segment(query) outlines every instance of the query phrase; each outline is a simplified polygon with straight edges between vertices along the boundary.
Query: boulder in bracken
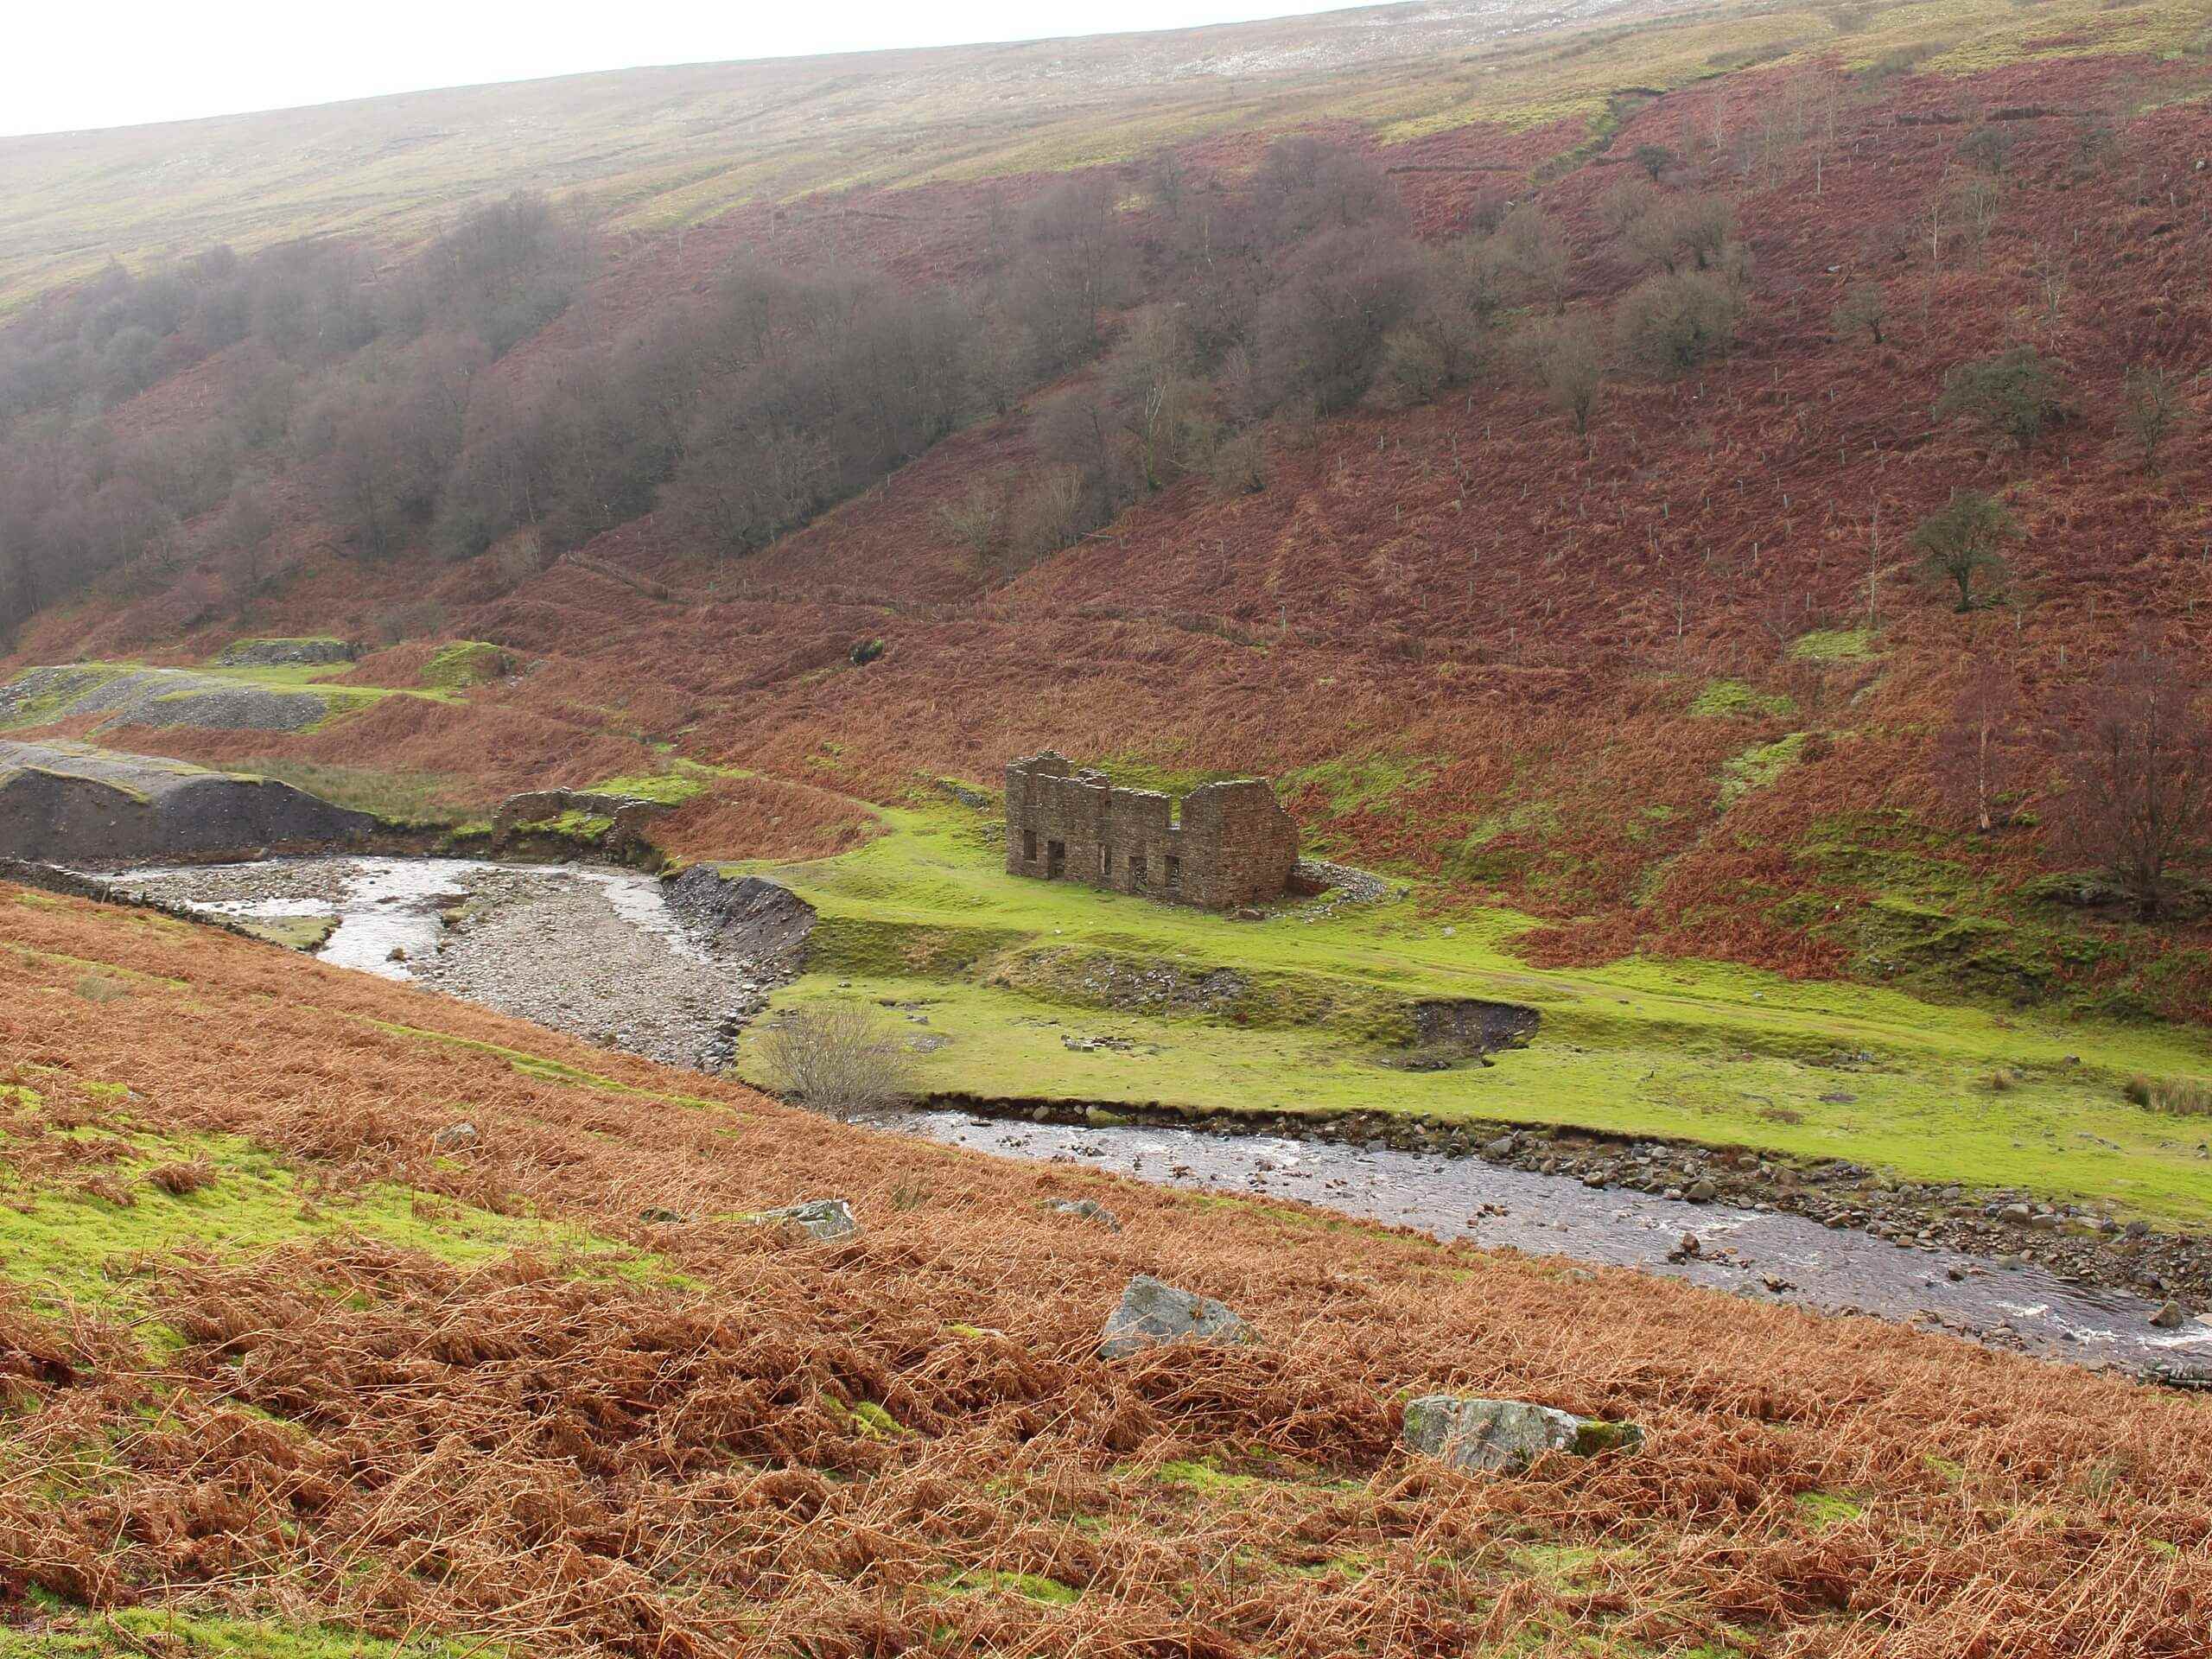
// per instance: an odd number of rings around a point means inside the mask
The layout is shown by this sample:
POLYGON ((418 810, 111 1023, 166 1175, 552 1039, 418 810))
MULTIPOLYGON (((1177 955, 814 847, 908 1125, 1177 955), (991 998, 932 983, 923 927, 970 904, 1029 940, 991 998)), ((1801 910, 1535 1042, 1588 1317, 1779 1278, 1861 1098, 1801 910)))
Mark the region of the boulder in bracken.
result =
POLYGON ((1605 1452, 1633 1450, 1643 1443, 1643 1431, 1635 1425, 1582 1417, 1556 1408, 1512 1400, 1434 1395, 1415 1399, 1406 1408, 1402 1439, 1408 1449, 1435 1457, 1462 1470, 1518 1471, 1549 1452, 1587 1457, 1605 1452))
POLYGON ((847 1199, 830 1198, 810 1201, 756 1213, 747 1218, 757 1223, 789 1226, 817 1240, 834 1240, 856 1233, 857 1225, 847 1199))
POLYGON ((1257 1340, 1239 1316, 1218 1300, 1173 1287, 1146 1274, 1132 1279, 1105 1326, 1099 1351, 1103 1359, 1120 1358, 1154 1346, 1185 1342, 1219 1346, 1245 1345, 1257 1340))

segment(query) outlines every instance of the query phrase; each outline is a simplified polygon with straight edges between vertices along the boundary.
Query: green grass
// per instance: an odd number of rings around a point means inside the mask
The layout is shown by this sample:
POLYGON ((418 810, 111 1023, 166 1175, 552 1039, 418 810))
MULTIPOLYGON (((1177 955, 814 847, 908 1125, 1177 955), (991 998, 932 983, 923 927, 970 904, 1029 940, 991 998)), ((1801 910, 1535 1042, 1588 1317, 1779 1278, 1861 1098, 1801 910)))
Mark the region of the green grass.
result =
MULTIPOLYGON (((837 1000, 920 1001, 938 1046, 913 1058, 925 1090, 1001 1097, 1157 1104, 1180 1109, 1315 1113, 1382 1109, 1455 1120, 1560 1125, 1758 1147, 1803 1159, 1844 1158, 1891 1170, 1900 1179, 2011 1185, 2169 1220, 2212 1219, 2212 1161, 2196 1157, 2200 1127, 2128 1103, 2122 1091, 2131 1076, 2205 1075, 2212 1049, 2197 1032, 1929 1001, 1885 986, 1802 981, 1719 963, 1629 958, 1596 969, 1536 970, 1511 949, 1532 918, 1495 908, 1434 918, 1392 903, 1307 921, 1294 910, 1262 925, 1004 873, 992 827, 947 809, 886 809, 886 835, 835 860, 728 867, 772 874, 817 906, 819 949, 807 975, 773 999, 778 1010, 837 1000), (1103 1009, 1080 979, 1039 969, 1039 954, 1146 959, 1192 974, 1231 967, 1257 982, 1255 995, 1305 1001, 1333 990, 1343 1009, 1431 996, 1499 1000, 1537 1008, 1544 1023, 1531 1046, 1497 1055, 1495 1066, 1413 1073, 1385 1065, 1387 1027, 1351 1017, 1280 1022, 1103 1009), (1129 1051, 1070 1052, 1068 1036, 1126 1037, 1129 1051), (2001 1068, 2018 1081, 2001 1094, 1985 1084, 2001 1068)), ((749 1039, 739 1053, 741 1074, 763 1079, 749 1039)))
POLYGON ((1762 692, 1742 682, 1732 680, 1715 680, 1708 683, 1689 705, 1688 713, 1697 718, 1726 718, 1752 716, 1789 717, 1797 711, 1794 700, 1783 694, 1762 692))
POLYGON ((162 1655, 166 1659, 192 1659, 192 1656, 222 1656, 224 1659, 502 1659, 512 1651, 507 1646, 470 1640, 416 1638, 394 1643, 334 1624, 190 1616, 165 1609, 125 1609, 98 1613, 59 1610, 45 1629, 29 1630, 0 1628, 0 1659, 109 1659, 126 1654, 162 1655))
POLYGON ((451 642, 438 649, 418 677, 423 686, 449 690, 489 683, 514 672, 518 663, 514 653, 503 647, 484 641, 461 640, 451 642))
POLYGON ((704 778, 689 772, 672 771, 660 773, 616 776, 588 785, 588 792, 625 797, 652 801, 672 806, 680 805, 706 792, 710 785, 704 778))
POLYGON ((629 1264, 632 1252, 582 1230, 530 1217, 506 1216, 389 1184, 321 1197, 310 1192, 278 1155, 234 1136, 165 1137, 127 1132, 77 1131, 73 1138, 114 1146, 120 1155, 84 1166, 130 1199, 126 1203, 50 1181, 35 1191, 9 1181, 0 1185, 0 1271, 43 1306, 108 1304, 124 1293, 111 1271, 139 1255, 163 1255, 186 1249, 254 1254, 305 1239, 358 1233, 464 1266, 480 1264, 524 1249, 585 1256, 615 1254, 629 1264), (163 1165, 204 1163, 213 1179, 198 1191, 172 1195, 145 1177, 163 1165))
POLYGON ((238 763, 245 774, 289 784, 337 805, 365 811, 394 823, 410 824, 456 824, 474 808, 488 807, 490 800, 474 797, 478 785, 443 773, 385 770, 306 761, 283 757, 257 757, 238 763))
POLYGON ((1725 761, 1716 803, 1724 810, 1749 793, 1769 785, 1801 759, 1809 734, 1794 733, 1772 742, 1747 749, 1725 761))
POLYGON ((987 1569, 969 1569, 938 1581, 929 1587, 944 1594, 962 1594, 992 1592, 1007 1593, 1050 1605, 1065 1606, 1074 1605, 1081 1597, 1078 1589, 1046 1575, 987 1569))
POLYGON ((1802 635, 1792 643, 1789 655, 1801 660, 1826 662, 1864 660, 1874 655, 1874 630, 1868 628, 1817 630, 1802 635))

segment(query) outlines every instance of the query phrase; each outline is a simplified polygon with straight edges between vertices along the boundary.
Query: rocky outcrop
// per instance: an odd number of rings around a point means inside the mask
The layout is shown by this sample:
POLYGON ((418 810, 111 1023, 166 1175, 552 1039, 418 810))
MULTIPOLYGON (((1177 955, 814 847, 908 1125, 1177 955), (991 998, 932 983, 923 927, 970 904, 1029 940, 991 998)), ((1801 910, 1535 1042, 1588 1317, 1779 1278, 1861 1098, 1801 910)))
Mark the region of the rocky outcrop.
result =
POLYGON ((1416 1399, 1407 1405, 1401 1440, 1408 1450, 1439 1458, 1454 1467, 1470 1471, 1520 1471, 1548 1452, 1589 1457, 1605 1451, 1633 1449, 1642 1444, 1643 1432, 1634 1425, 1581 1417, 1557 1408, 1510 1400, 1434 1395, 1416 1399))
POLYGON ((250 639, 233 641, 214 658, 216 665, 229 667, 252 666, 318 666, 351 663, 359 656, 358 646, 332 637, 278 639, 250 639))
POLYGON ((1191 1343, 1216 1346, 1249 1345, 1257 1339, 1236 1313, 1220 1301, 1173 1287, 1148 1274, 1139 1274, 1129 1282, 1121 1300, 1106 1322, 1098 1351, 1102 1359, 1118 1359, 1161 1344, 1191 1343))
POLYGON ((346 847, 365 842, 378 826, 372 816, 335 806, 283 783, 214 772, 182 762, 110 753, 81 744, 57 741, 27 743, 0 740, 0 857, 79 863, 134 862, 253 855, 265 849, 346 847))
MULTIPOLYGON (((32 668, 0 690, 0 725, 26 726, 67 719, 97 717, 99 725, 190 726, 209 729, 295 732, 313 728, 334 714, 346 698, 312 688, 280 689, 184 670, 149 668, 119 670, 93 664, 32 668)), ((369 695, 356 691, 347 695, 356 702, 369 695)))
POLYGON ((757 877, 726 878, 712 865, 692 865, 668 885, 665 896, 669 908, 701 943, 720 957, 745 963, 757 976, 794 976, 804 969, 806 946, 817 920, 815 910, 787 888, 757 877))
POLYGON ((666 803, 595 791, 557 788, 516 794, 501 802, 493 817, 493 848, 499 852, 532 830, 564 830, 575 838, 594 840, 611 857, 629 858, 651 847, 647 826, 672 810, 666 803))

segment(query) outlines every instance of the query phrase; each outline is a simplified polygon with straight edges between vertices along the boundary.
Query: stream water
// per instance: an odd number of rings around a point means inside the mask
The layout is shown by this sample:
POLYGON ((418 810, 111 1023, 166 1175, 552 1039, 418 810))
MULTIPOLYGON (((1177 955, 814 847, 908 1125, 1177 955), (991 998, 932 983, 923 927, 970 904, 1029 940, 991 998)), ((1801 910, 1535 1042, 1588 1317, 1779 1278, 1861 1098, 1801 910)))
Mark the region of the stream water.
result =
MULTIPOLYGON (((1885 1242, 1783 1212, 1681 1202, 1462 1159, 1273 1136, 1224 1136, 1152 1125, 1098 1128, 994 1119, 963 1111, 924 1110, 874 1121, 878 1126, 1001 1155, 1073 1162, 1164 1184, 1301 1201, 1444 1237, 1667 1274, 1735 1294, 1912 1322, 2070 1360, 2137 1368, 2157 1360, 2212 1361, 2212 1324, 2195 1319, 2171 1332, 2150 1325, 2155 1305, 2127 1294, 2072 1284, 2031 1266, 2005 1269, 1969 1255, 1885 1242)), ((454 860, 324 856, 212 867, 137 869, 108 878, 118 887, 237 919, 324 916, 337 924, 317 955, 337 964, 425 982, 494 1007, 665 1058, 710 1065, 734 1008, 758 1007, 761 987, 717 985, 736 973, 695 940, 664 903, 657 880, 632 872, 564 866, 502 866, 454 860), (442 913, 466 899, 480 919, 448 930, 442 913)))

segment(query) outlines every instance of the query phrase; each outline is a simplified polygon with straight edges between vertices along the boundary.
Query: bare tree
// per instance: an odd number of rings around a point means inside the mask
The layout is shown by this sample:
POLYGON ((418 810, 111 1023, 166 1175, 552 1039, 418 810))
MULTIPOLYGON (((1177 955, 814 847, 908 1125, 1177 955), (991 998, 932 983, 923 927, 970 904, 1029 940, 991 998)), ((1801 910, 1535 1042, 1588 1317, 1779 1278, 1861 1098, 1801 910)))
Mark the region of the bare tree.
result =
POLYGON ((2010 818, 2011 805, 2029 779, 2034 757, 2018 677, 2005 664, 1986 658, 1976 664, 1952 704, 1949 719, 1938 739, 1938 763, 1954 794, 1960 798, 1978 832, 1986 834, 2010 818))
POLYGON ((1850 336, 1865 330, 1876 346, 1884 343, 1887 315, 1885 293, 1880 284, 1871 281, 1853 283, 1832 314, 1831 323, 1838 336, 1850 336))
POLYGON ((2056 819, 2061 846, 2101 869, 2126 893, 2145 920, 2164 913, 2174 900, 2177 874, 2212 856, 2212 723, 2208 723, 2190 662, 2146 639, 2105 670, 2063 710, 2056 742, 2063 785, 2056 819))
POLYGON ((2183 414, 2178 391, 2171 377, 2157 366, 2139 365, 2129 369, 2126 376, 2120 423, 2123 430, 2140 453, 2145 472, 2155 474, 2159 471, 2161 450, 2176 430, 2183 414))
POLYGON ((1606 362, 1599 330, 1588 318, 1566 319, 1548 331, 1537 347, 1535 361, 1536 375, 1552 406, 1568 416, 1575 433, 1586 440, 1602 392, 1606 362))
POLYGON ((1924 520, 1914 531, 1911 541, 1924 555, 1923 568, 1928 574, 1955 583, 1958 592, 1957 613, 1965 613, 1974 608, 1974 584, 1978 577, 2000 578, 2007 569, 1999 549, 2022 534, 2017 521, 2003 505, 1980 491, 1956 492, 1948 505, 1924 520))

